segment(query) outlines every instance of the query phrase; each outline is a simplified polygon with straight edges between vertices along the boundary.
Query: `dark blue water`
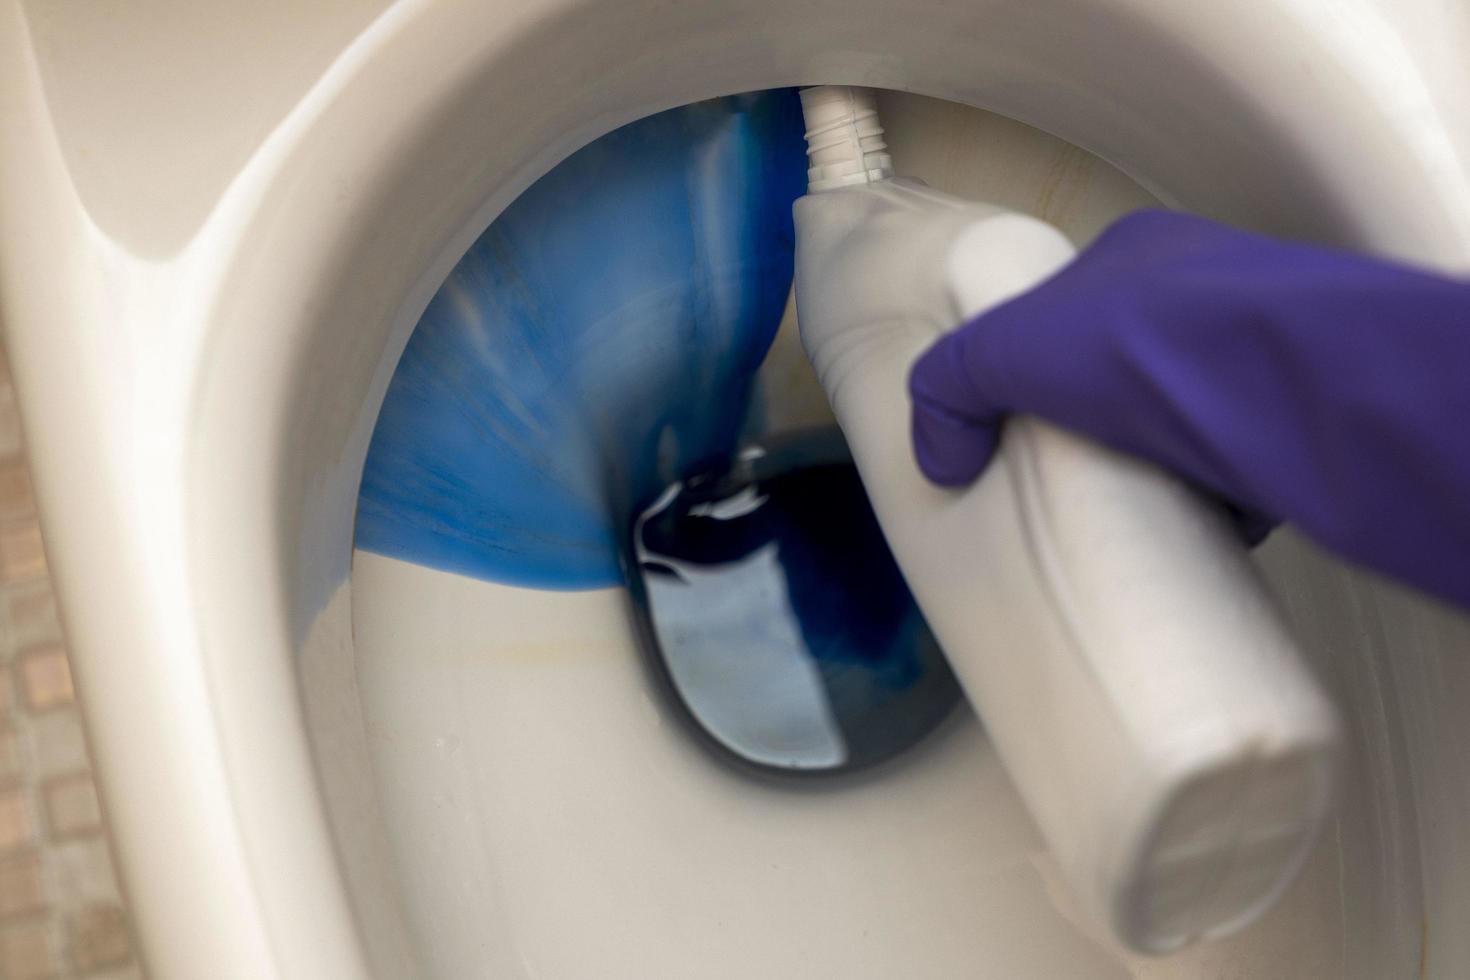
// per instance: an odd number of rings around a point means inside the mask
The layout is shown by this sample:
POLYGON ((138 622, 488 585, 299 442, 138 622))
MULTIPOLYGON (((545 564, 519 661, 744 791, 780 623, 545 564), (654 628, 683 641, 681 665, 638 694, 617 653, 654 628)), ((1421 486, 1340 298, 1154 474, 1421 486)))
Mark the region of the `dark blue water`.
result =
POLYGON ((960 701, 960 691, 895 564, 840 435, 828 432, 792 436, 747 450, 728 462, 696 471, 669 486, 634 523, 631 547, 640 627, 674 696, 711 745, 737 762, 772 771, 843 772, 879 764, 921 741, 960 701))

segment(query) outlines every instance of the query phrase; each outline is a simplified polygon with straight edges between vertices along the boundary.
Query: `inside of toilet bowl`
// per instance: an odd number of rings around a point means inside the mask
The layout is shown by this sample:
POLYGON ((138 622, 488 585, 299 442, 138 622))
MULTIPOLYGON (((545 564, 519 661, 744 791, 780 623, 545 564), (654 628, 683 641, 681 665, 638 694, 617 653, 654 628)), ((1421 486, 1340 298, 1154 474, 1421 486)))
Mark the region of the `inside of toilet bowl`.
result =
POLYGON ((792 202, 805 190, 805 146, 796 91, 784 88, 675 108, 615 130, 570 156, 509 205, 460 260, 426 308, 391 381, 366 460, 355 534, 360 549, 484 580, 541 589, 631 588, 634 631, 644 640, 655 685, 718 757, 764 773, 842 773, 886 762, 921 741, 961 702, 960 690, 888 552, 842 440, 791 342, 769 357, 784 317, 793 276, 792 202))
MULTIPOLYGON (((618 522, 718 455, 828 423, 824 399, 804 363, 787 300, 789 249, 773 280, 727 279, 743 291, 723 308, 735 330, 705 338, 702 352, 723 355, 700 384, 721 386, 720 413, 690 415, 664 436, 660 412, 706 391, 658 357, 687 336, 673 330, 653 342, 647 317, 616 335, 666 375, 626 403, 612 396, 626 363, 590 346, 588 359, 526 360, 518 373, 505 358, 535 351, 521 316, 542 289, 505 257, 526 244, 496 236, 492 224, 428 306, 389 390, 364 478, 352 580, 353 663, 386 847, 392 856, 391 886, 423 973, 430 976, 786 976, 801 962, 815 975, 1155 978, 1387 975, 1338 969, 1358 942, 1348 922, 1385 922, 1405 892, 1378 889, 1362 855, 1375 853, 1372 822, 1340 826, 1341 839, 1318 853, 1280 911, 1243 938, 1167 961, 1131 961, 1073 919, 1066 892, 976 720, 966 712, 878 778, 772 786, 715 764, 678 723, 676 703, 651 683, 630 617, 618 522), (540 553, 535 520, 509 525, 508 547, 466 556, 466 541, 442 540, 421 553, 367 523, 410 501, 393 497, 394 474, 427 459, 428 501, 456 495, 493 518, 521 500, 547 514, 565 505, 593 547, 576 552, 560 534, 540 553), (565 393, 568 378, 605 369, 590 387, 608 400, 555 404, 546 416, 485 402, 498 376, 514 394, 565 393), (441 442, 408 424, 387 440, 394 412, 432 409, 441 390, 464 412, 441 442), (571 459, 526 436, 529 421, 550 426, 584 456, 571 459), (490 342, 488 310, 520 315, 504 349, 490 342), (600 447, 609 445, 638 466, 610 471, 600 447), (434 314, 444 314, 435 343, 415 350, 434 314), (574 476, 548 491, 546 476, 574 476)), ((1042 216, 1083 244, 1115 215, 1154 199, 1098 158, 1022 125, 956 104, 885 92, 882 112, 899 168, 946 189, 1042 216)), ((564 320, 551 355, 575 354, 579 328, 607 322, 612 294, 644 301, 631 309, 693 309, 690 268, 711 253, 688 236, 655 257, 680 285, 658 294, 640 292, 649 257, 613 254, 614 277, 574 285, 591 318, 564 320)), ((698 164, 786 185, 736 148, 764 122, 727 128, 698 164)), ((447 535, 464 530, 455 514, 407 508, 424 529, 447 535)), ((642 242, 656 236, 644 210, 612 211, 610 225, 634 223, 642 242)), ((573 218, 588 200, 572 184, 555 203, 573 218)), ((727 213, 732 202, 702 198, 709 214, 727 213)), ((750 243, 743 232, 718 241, 736 251, 750 243)), ((748 113, 760 105, 746 97, 722 103, 748 113)), ((745 213, 740 230, 764 221, 745 213)))
MULTIPOLYGON (((789 310, 793 268, 792 202, 806 190, 806 160, 800 104, 794 88, 720 98, 666 110, 609 132, 561 161, 507 206, 462 256, 427 305, 391 378, 367 455, 354 530, 357 549, 476 579, 534 589, 629 589, 629 630, 643 641, 653 686, 714 756, 763 774, 839 774, 886 762, 925 740, 962 701, 961 692, 883 542, 817 382, 799 348, 789 310), (821 499, 824 467, 844 470, 842 486, 852 488, 848 533, 823 532, 824 515, 846 507, 821 499), (824 430, 840 447, 802 455, 792 439, 819 445, 824 430), (685 511, 648 519, 658 501, 685 511), (726 499, 689 502, 716 487, 726 499)), ((1050 218, 1079 225, 1065 170, 1050 176, 1050 218)))
POLYGON ((886 546, 841 437, 824 411, 808 411, 806 431, 792 434, 791 388, 817 388, 787 357, 782 378, 761 371, 781 326, 793 275, 791 204, 806 186, 806 146, 794 89, 692 103, 616 129, 555 166, 493 222, 438 289, 398 362, 369 450, 357 514, 357 547, 448 572, 537 589, 630 588, 634 623, 657 686, 716 756, 764 774, 836 774, 884 763, 924 740, 961 701, 960 690, 886 546))

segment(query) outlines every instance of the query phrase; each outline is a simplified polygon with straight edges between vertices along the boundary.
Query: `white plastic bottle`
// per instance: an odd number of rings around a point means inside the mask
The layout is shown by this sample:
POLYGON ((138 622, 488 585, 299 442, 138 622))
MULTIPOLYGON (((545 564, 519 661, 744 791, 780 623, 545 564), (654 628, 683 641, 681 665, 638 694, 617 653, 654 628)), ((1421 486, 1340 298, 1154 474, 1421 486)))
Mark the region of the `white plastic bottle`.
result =
POLYGON ((1029 417, 1009 421, 996 457, 976 484, 957 492, 928 484, 912 460, 906 380, 912 363, 941 333, 1042 280, 1072 258, 1073 248, 1059 232, 1039 220, 939 193, 917 181, 895 179, 868 91, 824 86, 802 92, 808 128, 810 193, 797 202, 797 302, 802 338, 849 443, 881 524, 911 588, 1083 909, 1132 949, 1155 953, 1226 934, 1254 919, 1287 888, 1307 856, 1330 807, 1339 730, 1333 709, 1304 666, 1269 597, 1222 514, 1165 472, 1029 417))

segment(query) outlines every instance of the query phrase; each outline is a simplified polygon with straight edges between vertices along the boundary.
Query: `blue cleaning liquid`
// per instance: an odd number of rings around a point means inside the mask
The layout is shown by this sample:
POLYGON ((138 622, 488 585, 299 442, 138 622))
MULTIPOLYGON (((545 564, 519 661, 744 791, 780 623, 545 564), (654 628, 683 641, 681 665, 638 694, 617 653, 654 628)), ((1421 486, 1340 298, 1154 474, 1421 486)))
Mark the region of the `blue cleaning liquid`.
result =
POLYGON ((618 554, 636 507, 701 461, 729 457, 747 422, 753 378, 779 323, 793 272, 792 202, 805 190, 805 157, 800 104, 794 91, 786 90, 716 100, 671 110, 621 128, 578 151, 538 181, 499 216, 452 271, 419 321, 390 384, 368 454, 357 514, 356 545, 362 549, 477 578, 544 588, 594 588, 623 582, 618 554))

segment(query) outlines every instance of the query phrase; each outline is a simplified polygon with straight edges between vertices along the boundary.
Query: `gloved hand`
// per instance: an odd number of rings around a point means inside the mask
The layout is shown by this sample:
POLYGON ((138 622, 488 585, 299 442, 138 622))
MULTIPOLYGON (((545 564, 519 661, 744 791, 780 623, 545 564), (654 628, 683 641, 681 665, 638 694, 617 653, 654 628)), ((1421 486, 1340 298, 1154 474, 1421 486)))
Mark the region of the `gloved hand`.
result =
POLYGON ((1470 606, 1470 285, 1360 256, 1268 239, 1182 214, 1146 210, 1121 219, 1057 276, 940 339, 915 365, 910 379, 915 457, 929 479, 949 487, 967 483, 982 471, 996 447, 1007 412, 1031 413, 1172 470, 1234 508, 1251 538, 1263 537, 1275 521, 1289 521, 1329 549, 1461 605, 1470 606))

